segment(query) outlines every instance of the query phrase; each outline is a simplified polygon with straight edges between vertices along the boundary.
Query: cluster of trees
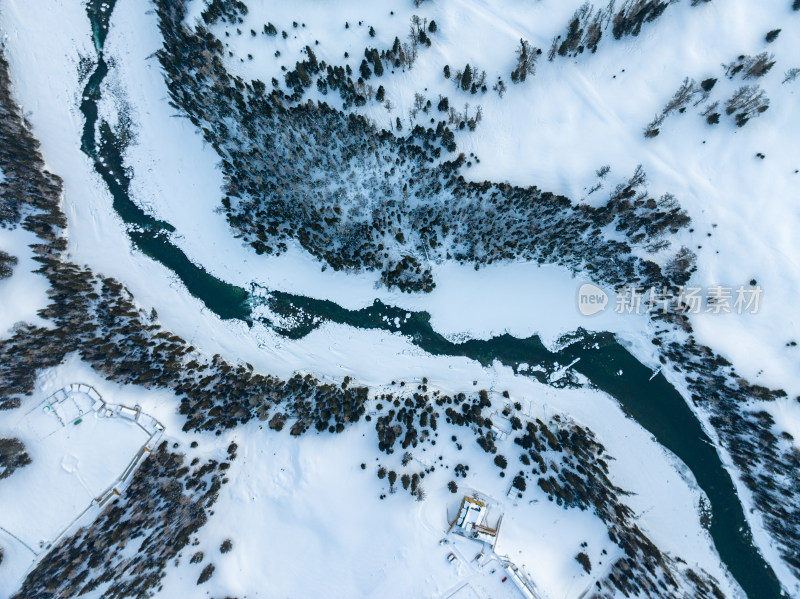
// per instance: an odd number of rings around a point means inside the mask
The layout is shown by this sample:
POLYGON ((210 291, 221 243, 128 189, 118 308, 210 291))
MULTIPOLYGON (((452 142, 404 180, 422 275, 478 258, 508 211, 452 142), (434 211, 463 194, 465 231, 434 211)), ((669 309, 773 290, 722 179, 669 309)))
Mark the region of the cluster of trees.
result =
MULTIPOLYGON (((387 61, 391 68, 410 69, 413 65, 416 55, 407 44, 401 44, 399 38, 395 37, 392 47, 381 52, 381 59, 387 61)), ((373 59, 373 64, 377 64, 373 59)))
MULTIPOLYGON (((565 34, 556 36, 553 40, 547 59, 551 61, 557 56, 577 56, 587 50, 592 53, 596 51, 603 34, 609 27, 614 38, 618 40, 629 35, 638 36, 642 28, 645 24, 656 20, 666 9, 678 0, 624 0, 618 6, 615 0, 609 0, 606 6, 598 8, 588 0, 577 9, 569 23, 565 34)), ((696 6, 710 0, 692 0, 691 5, 696 6)))
POLYGON ((204 567, 199 576, 196 584, 199 585, 203 584, 212 578, 215 568, 214 563, 209 563, 204 567))
MULTIPOLYGON (((225 474, 229 463, 212 460, 202 463, 196 460, 187 466, 184 454, 170 450, 165 440, 140 466, 124 494, 111 502, 93 523, 58 543, 26 577, 14 599, 27 599, 31 597, 74 597, 101 590, 103 598, 116 599, 145 597, 154 592, 161 582, 164 568, 188 545, 192 537, 204 524, 223 484, 227 481, 225 474)), ((236 453, 228 451, 230 459, 234 459, 236 453)))
MULTIPOLYGON (((291 71, 287 71, 284 77, 286 85, 293 93, 290 97, 294 100, 299 100, 305 92, 305 89, 312 86, 313 81, 313 76, 325 70, 325 63, 319 63, 312 49, 307 45, 304 50, 307 56, 306 60, 296 62, 295 69, 291 71)), ((328 83, 333 89, 337 89, 342 82, 347 80, 345 73, 334 72, 331 68, 327 77, 332 80, 328 83)), ((266 85, 260 88, 261 95, 266 91, 266 85)))
POLYGON ((437 429, 437 420, 441 416, 435 409, 433 404, 442 405, 453 401, 451 397, 434 392, 432 396, 422 390, 421 386, 417 391, 406 397, 383 394, 378 397, 378 410, 383 412, 376 419, 376 430, 378 437, 378 449, 388 454, 393 453, 395 444, 399 438, 402 450, 416 446, 433 435, 437 429), (387 411, 383 411, 383 404, 385 400, 391 407, 387 411), (417 430, 417 424, 421 430, 417 430))
MULTIPOLYGON (((472 66, 467 63, 463 69, 457 70, 453 79, 455 85, 463 91, 475 94, 479 91, 483 93, 487 92, 486 78, 486 74, 485 70, 481 70, 476 66, 472 66)), ((446 78, 450 67, 446 67, 447 71, 445 73, 446 78)))
MULTIPOLYGON (((409 475, 406 471, 400 477, 400 482, 403 489, 408 491, 418 501, 423 501, 426 495, 424 489, 421 484, 421 480, 424 479, 425 475, 433 471, 435 467, 431 467, 430 469, 418 472, 413 472, 409 475)), ((377 475, 380 480, 387 479, 389 483, 389 492, 394 493, 396 489, 395 487, 398 477, 397 471, 392 470, 388 470, 384 467, 380 466, 377 471, 377 475)), ((411 454, 406 453, 402 463, 405 468, 411 458, 411 454)), ((381 498, 386 497, 383 494, 381 498)))
POLYGON ((707 100, 717 81, 715 78, 709 78, 704 80, 699 84, 693 79, 686 77, 673 96, 667 103, 663 109, 645 129, 644 135, 648 138, 654 137, 658 135, 660 131, 660 127, 666 117, 675 112, 684 113, 691 102, 695 106, 707 100))
MULTIPOLYGON (((745 85, 737 89, 734 93, 725 103, 725 114, 732 117, 738 127, 742 127, 751 119, 758 116, 767 110, 769 106, 769 99, 759 85, 745 85)), ((730 80, 740 75, 744 79, 756 79, 765 75, 775 64, 774 56, 766 52, 753 56, 741 55, 734 61, 724 66, 726 75, 730 80)), ((715 102, 706 107, 703 114, 709 124, 717 124, 720 119, 720 114, 717 110, 719 103, 715 102)))
MULTIPOLYGON (((466 127, 471 131, 475 130, 477 126, 482 120, 483 116, 482 108, 479 104, 475 109, 474 113, 470 115, 470 106, 468 102, 464 104, 463 112, 457 111, 454 106, 449 106, 447 113, 448 119, 447 124, 452 125, 457 129, 462 130, 466 127)), ((446 142, 453 138, 443 139, 443 144, 449 149, 450 144, 446 142)))
POLYGON ((0 250, 0 279, 8 278, 12 275, 14 266, 16 266, 18 261, 16 257, 9 254, 4 251, 0 250))
POLYGON ((416 52, 416 44, 422 44, 430 48, 432 41, 428 34, 430 31, 431 35, 439 29, 434 20, 429 23, 428 22, 427 18, 421 18, 417 15, 412 15, 409 32, 409 38, 411 41, 414 52, 416 52))
MULTIPOLYGON (((384 101, 385 90, 380 85, 377 91, 367 82, 374 76, 379 79, 388 71, 411 69, 417 57, 419 44, 428 47, 432 44, 428 33, 433 34, 438 30, 436 23, 413 15, 410 22, 409 42, 403 44, 397 36, 391 47, 383 50, 367 47, 356 74, 349 65, 330 65, 324 61, 318 61, 310 46, 305 47, 306 60, 296 62, 295 67, 284 74, 284 80, 289 93, 284 94, 282 100, 286 103, 296 103, 301 101, 307 89, 315 85, 321 94, 326 95, 331 91, 339 92, 345 110, 353 106, 364 106, 369 100, 384 101)), ((211 7, 203 13, 205 23, 209 26, 217 21, 212 15, 233 13, 246 14, 246 5, 243 12, 238 8, 225 8, 226 2, 219 0, 214 0, 222 4, 210 13, 211 7)), ((223 45, 208 29, 202 27, 197 30, 212 51, 222 56, 223 45)), ((257 80, 250 83, 258 95, 266 95, 267 87, 263 82, 257 80)), ((264 26, 264 35, 277 36, 277 29, 271 22, 264 26)), ((279 81, 272 78, 272 88, 279 91, 279 81)), ((374 29, 369 29, 374 35, 374 29)))
POLYGON ((744 79, 757 79, 767 74, 775 64, 775 56, 767 52, 763 52, 755 56, 743 55, 738 56, 736 60, 724 65, 726 75, 730 80, 740 74, 744 79))
POLYGON ((661 343, 661 362, 679 365, 689 389, 693 403, 710 415, 710 421, 726 451, 740 473, 740 478, 750 491, 757 508, 762 515, 765 527, 776 541, 782 557, 796 575, 800 576, 800 539, 797 534, 797 524, 800 520, 800 478, 786 475, 800 470, 800 451, 790 433, 778 430, 772 417, 766 410, 756 408, 759 402, 770 402, 787 397, 785 391, 765 388, 748 382, 737 373, 729 362, 706 346, 697 343, 686 314, 658 314, 658 318, 676 325, 681 332, 677 339, 661 343))
POLYGON ((614 503, 621 490, 616 488, 607 477, 608 471, 607 463, 602 457, 604 449, 587 430, 574 425, 563 427, 558 419, 549 426, 538 419, 534 422, 527 422, 523 434, 513 441, 527 452, 528 462, 533 465, 532 472, 537 478, 537 485, 559 505, 584 509, 590 508, 601 512, 614 513, 614 503), (556 461, 548 460, 549 452, 557 452, 556 461), (582 475, 575 468, 579 465, 586 471, 582 475))
POLYGON ((527 77, 535 75, 536 62, 542 50, 534 47, 526 40, 520 38, 520 46, 517 51, 517 63, 510 76, 513 83, 521 83, 526 81, 527 77))
MULTIPOLYGON (((723 596, 715 579, 703 570, 695 571, 678 558, 664 554, 637 525, 634 512, 620 499, 628 494, 613 484, 609 477, 608 461, 613 460, 591 431, 574 423, 564 421, 555 415, 548 424, 538 419, 526 423, 522 434, 514 439, 515 443, 525 451, 519 458, 523 464, 532 466, 530 473, 520 472, 511 484, 521 495, 526 489, 525 480, 530 474, 538 486, 551 500, 564 507, 593 511, 608 527, 609 538, 624 551, 624 555, 614 562, 605 576, 596 581, 594 597, 616 597, 620 592, 626 596, 688 596, 718 599, 723 596)), ((592 569, 587 556, 579 560, 587 572, 592 569)))
MULTIPOLYGON (((717 78, 706 78, 698 84, 694 79, 687 77, 663 109, 644 129, 644 137, 651 138, 657 136, 666 117, 675 112, 684 113, 690 104, 695 107, 708 100, 717 82, 717 78)), ((751 119, 760 115, 769 108, 769 99, 759 85, 743 85, 725 102, 725 114, 732 117, 738 127, 742 127, 751 119)), ((755 56, 741 55, 733 62, 724 66, 726 75, 730 80, 740 75, 745 79, 759 78, 768 72, 774 64, 773 56, 765 52, 755 56)), ((719 101, 714 101, 707 104, 700 113, 711 126, 720 123, 719 101)))
MULTIPOLYGON (((644 23, 655 21, 666 9, 671 4, 677 0, 625 0, 618 11, 612 16, 612 33, 614 38, 618 40, 625 36, 631 35, 638 36, 644 23)), ((697 0, 693 0, 693 5, 698 4, 697 0)))
POLYGON ((591 572, 592 567, 591 566, 591 562, 589 556, 585 552, 581 551, 575 556, 575 560, 579 562, 587 574, 591 572))
MULTIPOLYGON (((326 95, 331 91, 337 91, 342 99, 345 110, 353 106, 363 106, 372 98, 381 103, 384 99, 384 91, 381 85, 377 91, 367 83, 372 77, 381 78, 388 69, 393 73, 395 69, 411 69, 417 57, 419 43, 429 47, 431 42, 425 31, 435 32, 437 29, 434 21, 429 24, 415 15, 411 19, 410 43, 402 43, 397 36, 391 48, 380 50, 367 46, 356 76, 350 66, 329 65, 324 61, 318 61, 309 45, 304 50, 307 60, 297 62, 294 69, 285 73, 284 77, 287 88, 292 92, 283 96, 283 102, 294 103, 301 101, 307 89, 315 85, 321 94, 326 95)), ((207 30, 200 30, 206 42, 218 52, 222 46, 207 30)), ((266 85, 260 81, 253 81, 252 85, 258 94, 265 95, 266 85)), ((278 87, 277 79, 273 79, 272 83, 274 88, 278 87)))
MULTIPOLYGON (((378 413, 375 426, 381 451, 392 455, 398 440, 402 449, 406 450, 426 442, 435 443, 433 439, 438 428, 437 421, 441 416, 439 409, 444 408, 444 416, 446 423, 469 428, 475 435, 476 443, 489 454, 496 454, 496 436, 491 419, 483 414, 493 406, 487 390, 480 390, 471 394, 458 393, 451 396, 436 390, 428 392, 426 378, 415 390, 405 389, 398 394, 384 393, 376 397, 378 413)), ((425 493, 417 485, 416 474, 402 474, 401 481, 403 488, 407 489, 421 501, 425 493)), ((378 477, 382 479, 388 476, 390 492, 394 492, 394 485, 398 473, 379 466, 378 477)), ((454 476, 466 477, 470 466, 458 463, 454 468, 454 476)), ((503 456, 495 455, 495 463, 504 468, 508 464, 503 456)), ((411 461, 411 455, 407 450, 401 462, 404 467, 411 461)), ((515 431, 522 427, 518 417, 512 417, 515 431)), ((519 481, 515 478, 513 485, 524 490, 525 486, 524 480, 519 481)), ((451 492, 456 492, 457 484, 453 480, 447 485, 451 492)), ((453 435, 452 440, 460 451, 462 447, 457 441, 457 437, 453 435)), ((419 479, 432 470, 419 473, 419 479)))
MULTIPOLYGON (((415 389, 397 394, 385 393, 378 396, 376 408, 378 412, 375 426, 381 451, 392 455, 398 440, 402 449, 406 450, 427 442, 432 442, 438 427, 437 420, 442 417, 438 409, 443 408, 446 423, 470 428, 475 434, 477 443, 488 453, 495 453, 497 449, 495 443, 496 439, 491 420, 483 415, 485 409, 491 408, 492 404, 486 389, 470 394, 459 393, 451 396, 436 390, 429 393, 425 381, 415 389)), ((424 492, 418 484, 417 474, 403 474, 401 481, 403 488, 408 490, 420 500, 424 498, 424 492)), ((378 471, 378 477, 382 479, 388 475, 392 493, 397 475, 394 471, 387 472, 382 466, 378 471)), ((454 467, 455 476, 467 477, 468 465, 459 464, 454 467)), ((401 463, 405 467, 411 461, 411 455, 407 450, 401 463)), ((419 473, 419 478, 423 478, 431 470, 419 473)), ((452 441, 461 449, 454 436, 452 441)), ((449 487, 453 490, 454 481, 449 487)))
POLYGON ((738 127, 744 126, 750 119, 758 116, 764 112, 769 108, 769 99, 764 91, 757 85, 747 85, 741 87, 735 91, 733 95, 726 101, 725 110, 726 115, 733 116, 738 127))
MULTIPOLYGON (((201 14, 201 18, 206 25, 210 26, 220 21, 224 23, 237 24, 243 23, 244 18, 248 13, 248 6, 239 0, 210 0, 201 14)), ((89 3, 93 5, 99 3, 89 3)))
POLYGON ((17 470, 31 463, 31 459, 26 451, 23 443, 19 439, 13 438, 0 438, 0 480, 9 477, 17 470))
POLYGON ((665 210, 641 190, 631 188, 602 207, 574 206, 567 198, 540 191, 537 187, 522 188, 491 182, 471 183, 459 173, 468 161, 464 155, 437 163, 442 150, 456 150, 453 135, 446 120, 427 128, 416 125, 406 138, 378 128, 359 115, 332 108, 324 103, 286 104, 280 92, 264 93, 264 87, 243 81, 225 71, 219 52, 219 43, 201 27, 192 31, 176 18, 175 7, 159 7, 165 46, 158 56, 166 72, 173 102, 185 111, 219 153, 227 182, 224 203, 230 223, 258 253, 282 253, 292 239, 337 270, 379 270, 384 284, 407 291, 427 291, 434 287, 429 264, 439 260, 454 260, 479 265, 522 257, 605 275, 612 284, 650 279, 659 284, 662 274, 654 263, 643 264, 632 256, 632 247, 666 231, 676 231, 689 221, 678 207, 665 210), (600 229, 612 223, 627 236, 627 241, 611 240, 600 229))
POLYGON ((595 53, 604 30, 609 25, 613 9, 613 3, 609 2, 606 8, 596 9, 591 3, 587 1, 577 9, 569 23, 566 34, 562 37, 560 34, 553 39, 547 59, 551 61, 557 56, 576 56, 586 50, 595 53))
POLYGON ((0 52, 0 106, 7 110, 0 111, 0 138, 3 142, 0 146, 0 159, 4 180, 0 185, 0 226, 12 227, 24 221, 25 228, 36 234, 44 243, 33 248, 37 255, 47 254, 52 250, 61 251, 67 246, 65 240, 58 238, 57 232, 65 226, 66 220, 60 211, 54 211, 58 204, 61 185, 61 179, 44 171, 44 164, 38 151, 39 145, 28 132, 11 95, 11 84, 8 72, 8 63, 0 52))

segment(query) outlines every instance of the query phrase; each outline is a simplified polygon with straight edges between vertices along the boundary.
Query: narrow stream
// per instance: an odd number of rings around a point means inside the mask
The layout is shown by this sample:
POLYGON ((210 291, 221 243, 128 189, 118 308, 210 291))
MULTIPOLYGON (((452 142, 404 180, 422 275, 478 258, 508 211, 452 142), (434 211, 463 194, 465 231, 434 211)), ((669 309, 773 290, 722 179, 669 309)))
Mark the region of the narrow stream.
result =
MULTIPOLYGON (((751 599, 776 599, 782 596, 780 586, 772 570, 752 543, 752 537, 734 486, 712 443, 683 399, 661 374, 654 376, 608 333, 592 334, 579 331, 573 342, 557 352, 550 352, 536 335, 523 340, 505 334, 485 341, 475 339, 455 344, 434 331, 426 312, 409 312, 377 301, 370 307, 359 310, 348 310, 330 301, 265 290, 269 295, 266 301, 273 312, 289 318, 294 324, 288 329, 274 328, 288 337, 299 339, 326 321, 367 329, 381 329, 401 333, 422 349, 433 355, 465 356, 487 366, 496 360, 518 372, 521 364, 537 365, 540 369, 526 374, 538 378, 541 382, 563 386, 574 384, 574 376, 566 366, 578 360, 571 368, 587 377, 594 386, 616 398, 624 411, 687 465, 711 503, 710 533, 722 560, 751 599)), ((221 281, 190 261, 168 238, 174 227, 149 215, 132 201, 129 195, 130 177, 124 166, 121 146, 107 123, 98 121, 98 104, 101 95, 100 86, 109 70, 103 55, 103 46, 108 30, 108 22, 116 0, 89 0, 87 10, 92 26, 98 61, 85 86, 81 108, 85 121, 81 146, 107 185, 113 197, 113 207, 123 221, 133 244, 145 254, 175 272, 191 293, 222 319, 240 319, 252 324, 251 305, 257 300, 246 290, 221 281)))

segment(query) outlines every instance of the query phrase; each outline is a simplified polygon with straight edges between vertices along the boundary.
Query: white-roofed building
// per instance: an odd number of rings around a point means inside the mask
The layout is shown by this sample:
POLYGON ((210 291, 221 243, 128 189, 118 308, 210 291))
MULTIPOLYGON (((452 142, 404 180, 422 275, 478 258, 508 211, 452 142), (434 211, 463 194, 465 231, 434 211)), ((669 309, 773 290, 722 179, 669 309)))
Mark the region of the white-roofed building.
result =
POLYGON ((498 519, 497 524, 493 527, 489 526, 487 522, 487 518, 489 510, 486 502, 476 497, 465 496, 462 500, 458 513, 454 521, 451 523, 450 530, 463 536, 487 543, 492 546, 495 544, 502 516, 498 519))

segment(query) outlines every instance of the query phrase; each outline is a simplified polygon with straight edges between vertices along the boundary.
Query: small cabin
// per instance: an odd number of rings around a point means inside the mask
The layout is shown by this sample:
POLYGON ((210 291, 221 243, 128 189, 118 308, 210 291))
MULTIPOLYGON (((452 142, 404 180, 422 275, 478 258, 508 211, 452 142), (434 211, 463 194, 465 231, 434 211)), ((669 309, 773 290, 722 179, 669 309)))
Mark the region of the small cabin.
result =
POLYGON ((489 526, 487 522, 488 508, 486 503, 475 497, 465 496, 462 500, 457 516, 450 526, 450 530, 460 535, 487 543, 493 547, 496 541, 500 523, 499 519, 495 527, 489 526))

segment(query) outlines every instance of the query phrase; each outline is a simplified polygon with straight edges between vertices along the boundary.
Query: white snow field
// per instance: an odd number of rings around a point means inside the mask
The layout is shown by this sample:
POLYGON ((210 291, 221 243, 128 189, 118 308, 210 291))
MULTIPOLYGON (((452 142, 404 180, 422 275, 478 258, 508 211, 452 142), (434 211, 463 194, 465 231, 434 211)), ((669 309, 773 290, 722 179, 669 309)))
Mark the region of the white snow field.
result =
MULTIPOLYGON (((605 195, 643 163, 654 195, 672 191, 693 218, 695 231, 681 239, 699 254, 699 270, 692 282, 738 285, 755 277, 766 291, 759 316, 707 316, 693 320, 700 340, 728 358, 750 380, 800 393, 796 350, 784 345, 799 335, 793 294, 800 282, 793 232, 798 226, 798 121, 792 116, 800 82, 781 84, 785 70, 800 65, 798 18, 784 1, 754 8, 747 0, 675 5, 634 39, 603 40, 596 55, 539 63, 536 76, 518 87, 507 82, 520 36, 545 49, 581 2, 433 2, 414 10, 411 2, 337 3, 335 8, 310 0, 286 4, 249 1, 253 24, 270 22, 292 34, 289 40, 242 37, 240 45, 262 44, 238 69, 266 80, 299 58, 298 49, 319 39, 318 56, 341 64, 344 51, 359 59, 365 44, 384 46, 405 35, 412 11, 436 20, 440 30, 411 71, 383 79, 394 110, 370 106, 365 112, 380 124, 408 116, 415 90, 483 106, 483 120, 475 133, 458 135, 459 149, 480 156, 471 177, 531 184, 582 201, 600 165, 612 165, 605 195), (709 130, 696 113, 669 116, 659 137, 646 141, 641 131, 685 78, 723 77, 720 63, 764 49, 763 34, 778 26, 784 31, 771 47, 780 62, 760 83, 772 100, 770 110, 741 129, 726 121, 709 130), (487 70, 489 82, 502 75, 509 88, 504 97, 463 95, 441 77, 441 65, 461 66, 468 61, 487 70), (378 39, 368 38, 367 25, 374 25, 378 39), (281 44, 279 61, 271 44, 281 44)), ((84 5, 77 0, 0 1, 0 21, 17 97, 32 124, 49 168, 64 179, 70 259, 126 283, 144 309, 156 308, 162 324, 208 355, 217 354, 284 377, 298 370, 335 382, 346 376, 379 389, 393 380, 418 381, 426 375, 436 387, 451 393, 479 388, 506 389, 535 417, 563 414, 591 428, 613 457, 611 480, 634 494, 624 500, 641 516, 637 523, 658 546, 708 570, 731 597, 737 594, 699 520, 700 493, 690 475, 607 395, 592 390, 554 390, 499 365, 484 368, 468 359, 430 356, 399 335, 327 324, 300 341, 284 340, 262 326, 219 321, 168 270, 132 249, 106 190, 80 149, 78 58, 94 55, 84 5)), ((41 376, 39 398, 75 379, 92 384, 101 394, 155 415, 175 438, 200 440, 196 453, 217 451, 235 439, 241 448, 209 522, 199 532, 199 546, 218 568, 203 590, 211 596, 459 597, 507 589, 488 572, 470 564, 470 550, 459 541, 457 563, 446 561, 453 547, 439 544, 460 496, 446 491, 452 472, 439 467, 422 481, 428 497, 420 504, 401 490, 391 495, 375 474, 379 463, 388 468, 401 457, 376 455, 374 426, 363 422, 338 435, 307 435, 299 440, 251 424, 221 436, 184 434, 172 394, 109 384, 74 358, 41 376), (224 538, 232 538, 235 550, 222 556, 217 549, 224 538)), ((643 363, 656 366, 646 319, 605 313, 589 320, 578 313, 574 300, 581 281, 560 268, 517 263, 480 269, 449 264, 435 266, 436 291, 427 295, 406 295, 375 288, 376 275, 334 273, 296 247, 280 258, 258 256, 234 238, 218 208, 222 183, 216 156, 187 119, 174 115, 157 61, 150 54, 162 45, 151 5, 133 0, 118 0, 105 50, 115 60, 104 96, 126 104, 136 125, 136 141, 126 157, 134 171, 133 199, 177 228, 176 243, 191 259, 222 279, 244 286, 253 282, 358 308, 375 300, 431 313, 435 330, 452 337, 487 338, 505 331, 521 337, 539 332, 546 344, 579 326, 616 332, 643 363)), ((505 495, 509 485, 473 441, 459 453, 448 439, 462 430, 441 424, 438 445, 414 456, 430 465, 463 462, 473 466, 465 483, 503 503, 504 517, 499 550, 528 571, 547 597, 579 597, 618 555, 600 520, 590 514, 558 508, 536 489, 519 505, 505 495), (574 558, 584 540, 594 568, 587 576, 574 558)), ((73 475, 34 439, 33 427, 22 421, 18 430, 35 462, 0 484, 0 507, 7 492, 52 490, 47 520, 13 519, 27 544, 43 539, 91 495, 76 473, 95 481, 116 476, 143 442, 120 432, 84 438, 82 431, 104 430, 114 420, 88 419, 48 451, 74 454, 73 437, 81 448, 73 475), (124 462, 117 470, 89 462, 104 438, 114 449, 107 457, 124 462), (39 463, 53 476, 38 477, 39 463)), ((45 304, 44 287, 13 233, 0 231, 0 247, 21 258, 13 278, 0 284, 3 332, 45 304)), ((160 597, 173 598, 193 588, 201 567, 189 563, 188 546, 178 566, 170 566, 160 597)), ((11 595, 28 565, 24 547, 8 542, 0 575, 0 596, 11 595)), ((759 518, 745 509, 759 545, 785 584, 795 584, 759 527, 759 518)), ((793 433, 800 427, 797 405, 787 401, 774 406, 778 425, 793 433)))
POLYGON ((7 572, 0 579, 0 594, 7 596, 17 590, 23 573, 58 540, 81 525, 88 525, 112 496, 124 491, 123 476, 129 477, 134 459, 142 455, 142 449, 151 439, 151 434, 130 415, 113 410, 90 386, 71 384, 43 398, 38 392, 27 405, 30 409, 16 413, 2 425, 1 431, 23 441, 32 460, 31 464, 17 471, 0 485, 0 534, 13 545, 9 552, 15 557, 7 572))
MULTIPOLYGON (((414 466, 437 468, 421 481, 427 497, 419 503, 399 487, 392 495, 386 482, 375 477, 379 464, 389 469, 400 467, 401 454, 374 457, 375 432, 370 423, 361 423, 336 436, 313 435, 298 442, 286 433, 276 435, 253 424, 216 440, 219 449, 234 439, 239 445, 238 455, 208 524, 199 531, 199 544, 187 547, 177 568, 171 568, 158 597, 174 597, 194 584, 203 566, 189 563, 192 552, 201 551, 216 565, 215 575, 206 585, 211 596, 284 597, 294 595, 336 597, 447 597, 465 583, 478 591, 478 597, 522 597, 513 585, 502 583, 497 567, 481 567, 473 561, 483 544, 445 533, 463 495, 448 492, 446 482, 455 479, 464 490, 475 489, 496 499, 504 516, 496 551, 527 570, 545 597, 579 597, 621 553, 610 541, 604 525, 592 513, 563 509, 548 501, 542 491, 527 492, 523 501, 507 496, 511 480, 498 477, 488 458, 476 444, 468 441, 460 452, 448 438, 453 434, 465 439, 469 433, 457 427, 440 426, 436 446, 414 450, 414 466), (465 463, 471 466, 467 479, 454 478, 452 470, 439 464, 465 463), (587 576, 574 557, 581 549, 588 552, 594 569, 587 576), (217 549, 225 539, 233 539, 234 550, 222 556, 217 549), (459 558, 452 564, 446 558, 452 551, 459 558)), ((666 465, 658 470, 669 479, 649 479, 663 493, 685 493, 686 485, 674 476, 666 465)), ((676 545, 699 545, 693 533, 674 531, 676 545)), ((498 448, 513 462, 516 454, 510 446, 498 448)), ((210 440, 204 437, 200 447, 208 446, 210 440)), ((727 583, 725 592, 736 593, 727 583)))

